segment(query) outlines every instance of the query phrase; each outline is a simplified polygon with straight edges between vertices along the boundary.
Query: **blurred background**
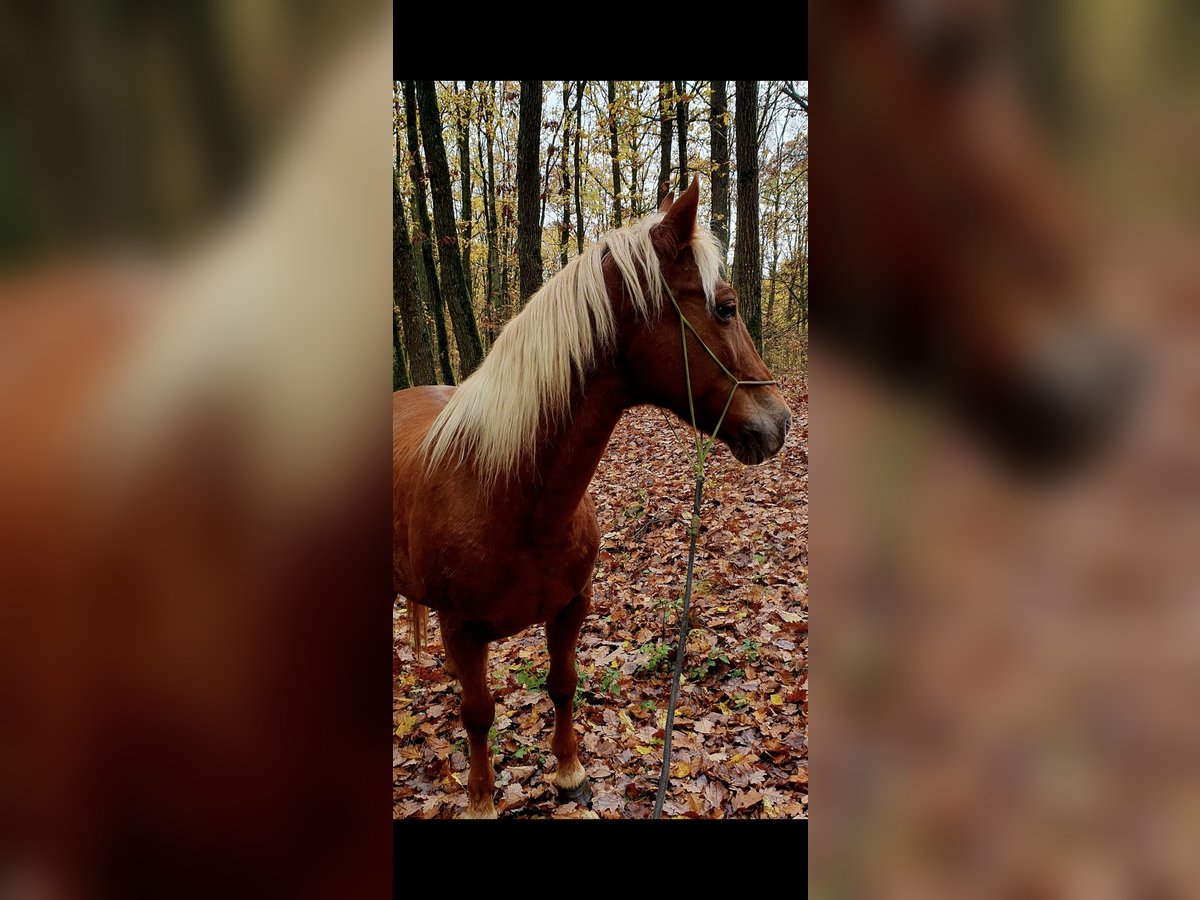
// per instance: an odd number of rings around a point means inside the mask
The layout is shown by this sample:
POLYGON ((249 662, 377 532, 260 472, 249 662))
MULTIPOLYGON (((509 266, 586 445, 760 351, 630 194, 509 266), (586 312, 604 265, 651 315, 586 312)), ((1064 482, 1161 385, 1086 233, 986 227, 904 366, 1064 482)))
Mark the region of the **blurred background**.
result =
POLYGON ((5 103, 0 114, 0 255, 8 262, 46 253, 50 248, 124 241, 163 247, 195 235, 248 186, 334 53, 376 3, 186 3, 165 5, 135 0, 106 3, 83 0, 65 4, 11 3, 3 10, 5 103))
POLYGON ((812 668, 812 888, 818 896, 928 897, 1011 896, 1058 897, 1193 896, 1200 885, 1200 734, 1194 715, 1200 683, 1200 243, 1200 65, 1195 54, 1200 25, 1193 5, 1179 2, 817 1, 811 4, 811 348, 812 668))
POLYGON ((385 338, 391 289, 390 133, 391 10, 379 3, 135 3, 5 4, 0 21, 0 418, 0 895, 18 897, 253 896, 383 895, 389 882, 390 503, 378 486, 389 483, 389 344, 385 338))

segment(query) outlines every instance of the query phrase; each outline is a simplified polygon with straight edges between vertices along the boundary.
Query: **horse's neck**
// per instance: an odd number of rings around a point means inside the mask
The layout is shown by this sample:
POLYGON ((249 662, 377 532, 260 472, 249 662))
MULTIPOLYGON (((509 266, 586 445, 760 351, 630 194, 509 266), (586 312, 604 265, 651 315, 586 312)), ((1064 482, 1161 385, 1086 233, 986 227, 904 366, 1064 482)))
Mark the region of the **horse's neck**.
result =
POLYGON ((601 372, 593 374, 575 397, 570 418, 542 440, 537 453, 537 489, 529 494, 533 526, 538 533, 551 536, 565 534, 581 503, 614 429, 629 401, 620 379, 614 373, 601 372))

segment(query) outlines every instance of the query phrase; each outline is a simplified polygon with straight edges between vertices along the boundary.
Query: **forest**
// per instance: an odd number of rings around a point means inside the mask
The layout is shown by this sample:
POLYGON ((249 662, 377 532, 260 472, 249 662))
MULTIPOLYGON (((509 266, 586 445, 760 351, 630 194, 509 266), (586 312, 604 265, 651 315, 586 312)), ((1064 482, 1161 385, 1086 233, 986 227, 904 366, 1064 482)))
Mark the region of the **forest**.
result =
POLYGON ((654 212, 666 191, 680 192, 693 179, 701 179, 701 219, 726 248, 727 276, 738 292, 745 322, 769 367, 802 372, 806 362, 808 315, 808 106, 806 82, 643 81, 488 81, 437 82, 399 81, 394 83, 394 389, 420 384, 457 384, 476 368, 503 327, 542 284, 601 234, 654 212))
MULTIPOLYGON (((725 248, 725 277, 737 290, 740 314, 792 413, 794 425, 778 456, 759 466, 741 465, 724 446, 708 460, 702 519, 664 816, 694 818, 808 818, 808 84, 803 82, 431 82, 394 82, 394 389, 426 384, 460 384, 479 366, 502 330, 543 284, 608 232, 655 212, 664 196, 699 181, 698 222, 725 248)), ((595 602, 579 637, 575 702, 584 770, 593 794, 589 805, 562 799, 554 783, 549 741, 556 715, 548 690, 547 628, 539 624, 491 645, 486 681, 496 700, 488 747, 497 764, 495 809, 502 817, 643 818, 651 816, 663 750, 666 703, 681 611, 693 493, 690 427, 659 408, 643 406, 625 411, 590 482, 601 539, 594 575, 595 602)), ((393 608, 393 811, 395 818, 450 818, 467 813, 469 751, 441 634, 416 651, 405 598, 393 608)))

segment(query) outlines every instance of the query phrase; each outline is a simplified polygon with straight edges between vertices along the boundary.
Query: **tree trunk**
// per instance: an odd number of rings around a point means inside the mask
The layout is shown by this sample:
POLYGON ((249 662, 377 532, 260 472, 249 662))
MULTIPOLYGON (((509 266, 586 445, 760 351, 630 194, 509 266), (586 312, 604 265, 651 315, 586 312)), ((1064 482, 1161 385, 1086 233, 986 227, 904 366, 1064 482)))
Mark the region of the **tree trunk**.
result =
POLYGON ((518 210, 517 241, 520 287, 520 303, 522 307, 542 285, 541 235, 539 225, 539 160, 542 105, 542 81, 521 81, 518 145, 517 176, 518 210))
POLYGON ((414 195, 417 212, 417 220, 414 224, 417 230, 413 243, 420 247, 427 291, 426 300, 434 319, 437 339, 442 382, 449 385, 455 384, 451 361, 449 341, 445 322, 444 305, 434 259, 434 253, 431 240, 432 228, 426 202, 424 168, 422 164, 418 134, 418 108, 415 97, 415 81, 403 81, 405 101, 407 143, 410 156, 410 176, 414 186, 414 195))
POLYGON ((561 185, 560 198, 562 206, 560 225, 560 270, 566 267, 568 260, 568 251, 570 232, 570 179, 567 148, 569 144, 569 115, 570 81, 563 81, 561 160, 561 185))
MULTIPOLYGON (((629 159, 630 174, 627 193, 629 200, 628 205, 630 220, 640 219, 644 212, 644 205, 643 186, 644 174, 638 163, 638 152, 641 127, 630 127, 627 131, 627 144, 629 159)), ((640 120, 641 114, 641 102, 640 85, 638 85, 639 93, 628 101, 630 106, 636 105, 636 114, 640 120)))
POLYGON ((586 81, 578 81, 576 91, 574 157, 574 181, 576 228, 576 240, 578 253, 582 254, 584 250, 584 235, 581 193, 581 176, 580 172, 581 162, 582 102, 586 81))
MULTIPOLYGON (((394 300, 393 313, 393 391, 405 389, 411 386, 403 345, 400 335, 400 311, 394 300)), ((408 238, 406 225, 403 216, 399 188, 394 181, 393 188, 394 222, 394 264, 396 268, 394 275, 394 294, 401 283, 399 246, 402 240, 407 244, 408 238)), ((411 271, 411 244, 407 251, 411 271)), ((429 365, 432 372, 432 353, 430 349, 429 365)), ((412 283, 415 287, 415 276, 412 283)))
POLYGON ((774 306, 777 281, 778 259, 777 238, 773 238, 772 252, 772 256, 769 273, 767 304, 765 315, 766 329, 771 330, 774 315, 774 306))
POLYGON ((679 190, 681 194, 686 189, 688 184, 687 132, 688 128, 688 106, 685 90, 685 82, 676 80, 677 102, 677 114, 678 124, 677 128, 679 151, 679 190))
POLYGON ((610 150, 612 173, 614 224, 617 228, 622 227, 622 212, 620 200, 621 192, 621 183, 619 161, 619 149, 616 113, 616 87, 614 81, 607 81, 608 95, 608 121, 610 137, 610 150))
POLYGON ((774 308, 776 292, 779 251, 780 211, 781 206, 783 183, 782 154, 783 137, 781 133, 775 154, 774 179, 774 194, 772 204, 771 233, 771 258, 769 274, 769 288, 765 313, 765 320, 767 331, 771 329, 774 319, 774 308))
POLYGON ((553 164, 553 160, 556 150, 556 146, 552 143, 548 150, 544 172, 542 178, 539 196, 540 200, 540 210, 538 226, 538 231, 539 235, 544 232, 545 222, 545 215, 549 192, 549 179, 553 164))
POLYGON ((729 245, 729 225, 730 207, 729 184, 729 152, 727 110, 727 90, 725 81, 713 81, 710 107, 710 131, 712 168, 710 177, 711 191, 711 206, 710 229, 721 245, 723 252, 727 256, 729 245))
POLYGON ((403 348, 406 352, 412 383, 422 385, 437 383, 435 363, 423 305, 418 291, 415 264, 403 202, 398 185, 394 185, 394 297, 396 309, 403 329, 403 348))
POLYGON ((792 239, 786 270, 783 274, 783 283, 787 293, 787 300, 784 315, 784 321, 790 323, 794 315, 798 322, 798 313, 796 313, 796 284, 798 277, 799 264, 798 255, 798 235, 792 239))
POLYGON ((399 336, 398 311, 394 306, 393 311, 393 391, 409 388, 411 385, 406 365, 404 349, 399 336))
POLYGON ((801 233, 799 254, 803 263, 802 274, 803 281, 800 288, 802 300, 800 322, 802 328, 807 332, 808 324, 808 313, 809 295, 808 291, 809 279, 808 215, 803 218, 801 233))
POLYGON ((471 187, 469 124, 471 117, 471 99, 474 81, 467 80, 460 102, 457 121, 458 129, 458 144, 460 168, 462 255, 464 273, 469 295, 474 296, 471 258, 473 221, 471 187))
POLYGON ((660 122, 660 161, 659 180, 656 195, 656 209, 670 190, 671 174, 672 115, 671 104, 671 96, 672 92, 671 83, 667 81, 659 81, 660 122))
POLYGON ((758 143, 757 126, 758 122, 757 81, 737 81, 735 89, 735 114, 737 185, 737 220, 733 275, 733 285, 738 295, 742 316, 760 354, 762 350, 761 290, 762 286, 759 234, 758 143))
POLYGON ((443 136, 443 130, 434 81, 418 82, 417 91, 421 132, 429 169, 435 228, 442 274, 442 282, 459 352, 459 370, 462 378, 469 376, 482 361, 483 353, 462 264, 452 200, 449 171, 443 136))
MULTIPOLYGON (((513 242, 516 234, 514 202, 513 173, 514 162, 510 150, 511 145, 501 133, 500 149, 503 157, 501 188, 499 194, 501 206, 500 217, 501 226, 500 235, 500 303, 499 314, 501 323, 506 323, 512 316, 512 301, 511 274, 513 251, 513 242)), ((502 82, 500 115, 496 121, 499 130, 508 117, 505 112, 507 82, 502 82)))
POLYGON ((485 332, 489 348, 495 341, 500 288, 498 230, 496 203, 494 152, 494 119, 495 81, 490 83, 488 101, 484 108, 483 125, 486 142, 486 176, 485 213, 487 233, 487 282, 485 332))

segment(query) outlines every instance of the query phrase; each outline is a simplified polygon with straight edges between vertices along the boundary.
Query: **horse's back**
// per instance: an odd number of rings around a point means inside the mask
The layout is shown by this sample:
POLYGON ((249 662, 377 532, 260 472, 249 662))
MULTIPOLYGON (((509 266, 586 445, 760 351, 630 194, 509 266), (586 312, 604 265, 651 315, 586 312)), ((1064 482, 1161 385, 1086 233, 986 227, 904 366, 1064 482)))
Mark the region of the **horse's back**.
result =
POLYGON ((406 460, 418 450, 432 423, 453 395, 455 387, 429 384, 393 392, 393 457, 398 461, 402 453, 406 460))
POLYGON ((455 390, 454 386, 438 385, 423 385, 400 390, 393 392, 393 409, 394 417, 404 414, 415 415, 432 410, 434 417, 448 403, 455 390))

